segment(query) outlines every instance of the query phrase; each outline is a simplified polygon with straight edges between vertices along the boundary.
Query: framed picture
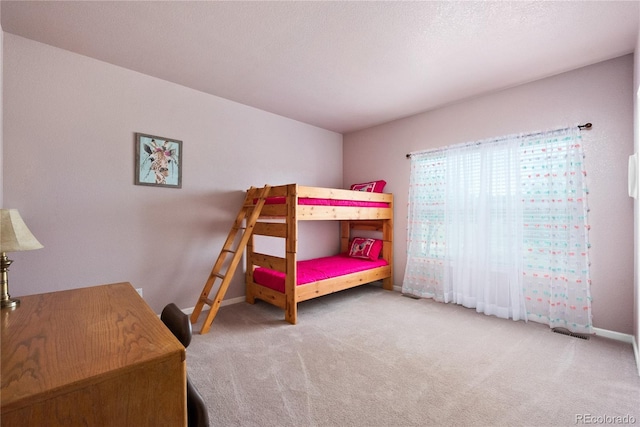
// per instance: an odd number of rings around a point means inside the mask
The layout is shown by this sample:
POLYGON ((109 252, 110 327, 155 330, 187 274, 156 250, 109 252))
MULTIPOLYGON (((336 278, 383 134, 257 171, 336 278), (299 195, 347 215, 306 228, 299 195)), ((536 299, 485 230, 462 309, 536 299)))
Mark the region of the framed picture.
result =
POLYGON ((136 133, 135 144, 135 185, 143 185, 176 188, 181 188, 182 168, 182 141, 140 133, 136 133))

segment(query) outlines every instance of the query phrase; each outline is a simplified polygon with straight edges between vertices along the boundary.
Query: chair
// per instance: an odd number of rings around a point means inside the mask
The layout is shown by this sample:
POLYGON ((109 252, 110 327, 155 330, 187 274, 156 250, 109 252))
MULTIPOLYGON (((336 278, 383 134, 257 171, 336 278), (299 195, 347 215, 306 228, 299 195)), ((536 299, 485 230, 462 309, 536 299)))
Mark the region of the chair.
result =
MULTIPOLYGON (((182 344, 186 348, 190 344, 192 337, 192 327, 188 316, 181 311, 174 303, 169 303, 163 310, 160 317, 162 321, 167 327, 182 344)), ((196 387, 192 384, 187 374, 187 403, 188 427, 209 427, 209 421, 207 408, 204 400, 196 387)))

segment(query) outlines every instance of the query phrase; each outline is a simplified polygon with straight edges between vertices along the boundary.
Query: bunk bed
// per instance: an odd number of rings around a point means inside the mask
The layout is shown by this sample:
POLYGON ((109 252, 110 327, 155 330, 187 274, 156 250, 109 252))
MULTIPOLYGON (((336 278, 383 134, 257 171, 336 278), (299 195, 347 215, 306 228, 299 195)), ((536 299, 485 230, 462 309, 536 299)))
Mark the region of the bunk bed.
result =
MULTIPOLYGON (((312 187, 290 184, 270 188, 269 195, 264 204, 247 245, 246 256, 246 302, 253 304, 257 298, 285 310, 285 318, 289 323, 297 324, 297 303, 353 287, 381 280, 383 289, 393 290, 393 195, 388 193, 312 187), (298 221, 328 221, 340 221, 340 255, 301 261, 297 259, 298 247, 298 221), (254 236, 266 236, 284 239, 285 254, 281 257, 255 252, 254 236), (374 231, 382 238, 357 237, 359 230, 374 231)), ((250 188, 246 197, 257 205, 259 198, 259 188, 250 188)))

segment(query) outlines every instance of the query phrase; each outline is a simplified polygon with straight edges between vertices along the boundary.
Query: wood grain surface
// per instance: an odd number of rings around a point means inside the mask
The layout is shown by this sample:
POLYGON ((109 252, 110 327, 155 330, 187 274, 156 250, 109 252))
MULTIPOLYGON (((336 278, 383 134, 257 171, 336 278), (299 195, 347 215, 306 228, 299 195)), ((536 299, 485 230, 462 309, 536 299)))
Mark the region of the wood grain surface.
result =
POLYGON ((60 425, 184 425, 186 421, 186 378, 185 349, 162 323, 129 283, 113 284, 21 297, 21 304, 14 310, 2 309, 1 350, 1 420, 3 426, 60 425))

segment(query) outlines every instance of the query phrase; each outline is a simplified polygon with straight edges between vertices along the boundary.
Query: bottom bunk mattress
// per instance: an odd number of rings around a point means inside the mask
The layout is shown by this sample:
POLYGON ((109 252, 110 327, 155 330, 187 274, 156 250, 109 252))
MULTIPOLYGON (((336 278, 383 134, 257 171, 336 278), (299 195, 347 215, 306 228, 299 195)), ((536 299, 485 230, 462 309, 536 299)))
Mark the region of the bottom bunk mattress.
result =
MULTIPOLYGON (((387 261, 383 259, 378 259, 374 260, 352 257, 345 253, 333 256, 312 259, 297 262, 297 279, 296 283, 298 286, 318 281, 337 277, 388 265, 387 261)), ((254 282, 282 293, 285 293, 285 274, 281 272, 262 267, 254 269, 253 276, 254 282)))

